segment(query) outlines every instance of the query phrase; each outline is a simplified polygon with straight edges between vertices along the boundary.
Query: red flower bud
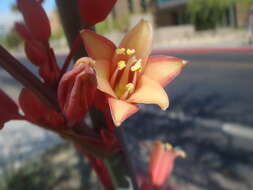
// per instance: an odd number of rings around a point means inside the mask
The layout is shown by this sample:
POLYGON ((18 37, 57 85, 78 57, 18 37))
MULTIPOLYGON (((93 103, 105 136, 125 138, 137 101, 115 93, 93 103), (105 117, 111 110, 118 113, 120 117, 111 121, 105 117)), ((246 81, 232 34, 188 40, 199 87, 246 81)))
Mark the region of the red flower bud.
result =
POLYGON ((86 57, 78 60, 76 64, 72 70, 64 74, 59 84, 58 91, 58 100, 62 110, 68 121, 71 126, 78 122, 83 120, 87 111, 90 107, 93 102, 93 100, 96 90, 97 84, 95 71, 92 66, 94 61, 90 58, 86 57))
POLYGON ((99 22, 103 21, 107 16, 109 14, 113 7, 116 2, 116 0, 79 0, 79 5, 80 15, 86 25, 90 26, 94 25, 99 22))
POLYGON ((27 41, 32 39, 32 36, 30 32, 27 28, 23 23, 19 23, 17 22, 14 27, 15 29, 23 39, 23 40, 27 41))
POLYGON ((27 120, 36 124, 42 125, 46 125, 48 127, 59 129, 64 127, 64 119, 62 115, 52 110, 42 103, 38 97, 29 90, 24 88, 21 92, 19 98, 19 103, 24 113, 27 120))
POLYGON ((9 122, 8 121, 13 119, 17 119, 21 118, 21 117, 18 112, 18 107, 14 101, 6 94, 0 89, 0 129, 3 128, 5 122, 9 122))
POLYGON ((172 145, 168 144, 169 143, 163 144, 159 141, 155 143, 151 153, 149 165, 149 174, 150 180, 153 186, 157 189, 158 189, 164 184, 166 179, 170 176, 174 167, 174 162, 177 157, 183 157, 183 159, 186 155, 182 150, 178 150, 172 147, 172 145))
POLYGON ((45 12, 40 3, 35 0, 17 0, 17 4, 18 8, 22 13, 27 27, 32 34, 35 39, 42 41, 48 41, 49 37, 50 37, 51 31, 50 27, 49 20, 45 12))
POLYGON ((46 50, 44 46, 40 41, 30 40, 29 41, 25 41, 25 51, 28 58, 30 60, 32 64, 39 66, 43 65, 47 60, 47 48, 46 50))

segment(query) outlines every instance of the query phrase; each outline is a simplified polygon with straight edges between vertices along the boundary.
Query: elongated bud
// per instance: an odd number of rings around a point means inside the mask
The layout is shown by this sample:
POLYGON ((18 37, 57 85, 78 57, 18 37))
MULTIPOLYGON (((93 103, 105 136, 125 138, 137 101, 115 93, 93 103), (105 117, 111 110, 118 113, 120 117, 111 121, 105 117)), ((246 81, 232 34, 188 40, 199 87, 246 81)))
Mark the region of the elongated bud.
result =
POLYGON ((31 62, 33 64, 39 66, 43 65, 47 60, 47 51, 41 42, 33 40, 34 41, 30 40, 31 41, 25 41, 25 51, 28 58, 31 62))
POLYGON ((49 108, 41 102, 39 98, 32 92, 29 89, 23 88, 19 96, 19 103, 25 115, 25 117, 28 121, 41 125, 46 125, 47 127, 51 127, 55 129, 63 129, 64 127, 64 119, 62 115, 49 108))
POLYGON ((116 0, 105 0, 107 1, 101 0, 79 0, 79 4, 80 16, 84 23, 85 24, 89 26, 95 25, 95 24, 104 20, 111 11, 116 2, 116 0), (104 6, 101 6, 102 5, 104 6))
POLYGON ((14 27, 16 31, 20 35, 22 39, 27 41, 28 40, 32 40, 31 33, 28 29, 23 23, 18 22, 16 23, 15 23, 14 27))
POLYGON ((35 39, 42 41, 48 41, 49 38, 51 34, 51 31, 48 17, 47 17, 46 13, 40 3, 35 0, 17 0, 17 4, 18 8, 21 12, 24 18, 26 26, 27 26, 29 30, 32 34, 35 39))
POLYGON ((165 181, 171 174, 174 167, 174 162, 177 157, 186 157, 186 155, 184 151, 173 148, 171 144, 167 144, 169 143, 164 144, 159 141, 155 143, 151 153, 149 165, 149 174, 150 180, 153 186, 157 188, 161 187, 165 182, 165 181))
POLYGON ((58 100, 62 110, 68 121, 69 125, 74 125, 75 123, 83 120, 93 101, 97 86, 97 83, 95 71, 92 66, 94 62, 91 58, 85 57, 78 60, 73 69, 65 74, 63 76, 59 84, 58 91, 58 100))
POLYGON ((0 129, 3 128, 5 122, 7 122, 13 119, 17 119, 21 117, 18 112, 18 107, 16 103, 6 94, 0 89, 0 129))

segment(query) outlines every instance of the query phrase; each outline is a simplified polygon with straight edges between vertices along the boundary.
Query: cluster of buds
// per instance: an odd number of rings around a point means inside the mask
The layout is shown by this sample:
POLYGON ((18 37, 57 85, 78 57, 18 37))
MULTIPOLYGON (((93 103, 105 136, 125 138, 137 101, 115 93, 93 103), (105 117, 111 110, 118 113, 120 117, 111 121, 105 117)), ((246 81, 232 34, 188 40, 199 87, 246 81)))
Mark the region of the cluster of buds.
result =
POLYGON ((42 77, 46 84, 52 87, 56 87, 60 76, 60 70, 57 64, 54 52, 50 46, 48 42, 51 34, 51 30, 48 18, 44 10, 39 2, 32 0, 17 0, 17 6, 23 16, 25 23, 16 23, 15 27, 17 32, 18 32, 25 42, 25 51, 27 56, 31 63, 39 68, 39 73, 41 77, 42 77))

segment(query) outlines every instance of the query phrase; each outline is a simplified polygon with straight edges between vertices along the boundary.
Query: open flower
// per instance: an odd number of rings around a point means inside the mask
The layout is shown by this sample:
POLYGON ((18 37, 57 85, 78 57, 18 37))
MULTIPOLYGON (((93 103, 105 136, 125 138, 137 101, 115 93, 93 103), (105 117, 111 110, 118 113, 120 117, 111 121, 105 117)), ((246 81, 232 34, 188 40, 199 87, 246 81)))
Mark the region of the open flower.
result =
POLYGON ((141 20, 122 40, 118 48, 109 40, 89 30, 84 30, 80 32, 85 46, 89 56, 96 61, 95 68, 97 75, 98 85, 98 89, 107 94, 108 101, 115 126, 118 126, 127 118, 139 109, 136 103, 153 104, 159 105, 163 110, 167 109, 169 102, 167 95, 163 87, 167 84, 179 73, 186 62, 180 59, 174 57, 160 56, 149 56, 151 49, 153 32, 151 26, 147 21, 141 20))

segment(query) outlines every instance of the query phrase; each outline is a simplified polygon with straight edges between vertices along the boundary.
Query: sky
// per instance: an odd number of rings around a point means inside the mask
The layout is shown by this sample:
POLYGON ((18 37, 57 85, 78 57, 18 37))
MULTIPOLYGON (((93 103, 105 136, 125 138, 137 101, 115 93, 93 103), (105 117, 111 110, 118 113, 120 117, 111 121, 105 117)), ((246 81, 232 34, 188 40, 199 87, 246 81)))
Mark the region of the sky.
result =
MULTIPOLYGON (((7 29, 13 25, 15 21, 20 20, 21 20, 21 16, 17 13, 13 13, 10 8, 13 3, 15 3, 16 0, 0 0, 0 27, 6 29, 7 29)), ((44 5, 44 7, 48 14, 49 13, 55 8, 55 1, 53 0, 44 0, 43 7, 44 5)))

